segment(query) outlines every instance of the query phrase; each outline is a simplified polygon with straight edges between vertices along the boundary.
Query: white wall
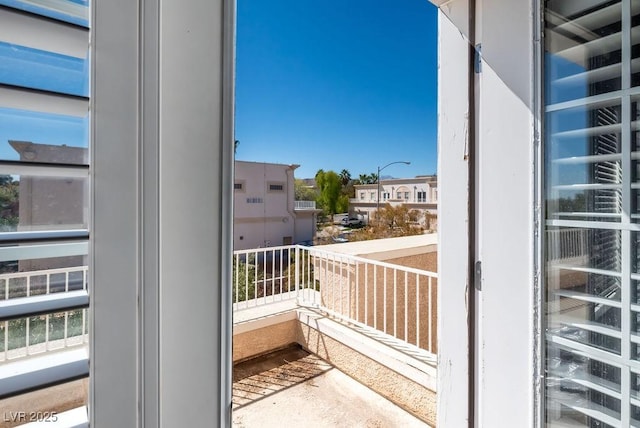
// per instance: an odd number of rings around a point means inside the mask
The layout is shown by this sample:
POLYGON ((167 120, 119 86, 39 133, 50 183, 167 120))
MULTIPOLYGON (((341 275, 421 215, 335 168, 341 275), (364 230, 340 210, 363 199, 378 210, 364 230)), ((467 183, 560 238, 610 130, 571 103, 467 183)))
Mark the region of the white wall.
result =
POLYGON ((281 218, 264 218, 251 222, 235 223, 234 228, 234 250, 250 249, 268 246, 278 246, 283 245, 283 238, 289 236, 294 240, 295 233, 293 220, 283 224, 281 218))
POLYGON ((297 213, 294 241, 296 243, 312 240, 315 235, 315 230, 316 226, 315 215, 309 212, 305 213, 297 213))

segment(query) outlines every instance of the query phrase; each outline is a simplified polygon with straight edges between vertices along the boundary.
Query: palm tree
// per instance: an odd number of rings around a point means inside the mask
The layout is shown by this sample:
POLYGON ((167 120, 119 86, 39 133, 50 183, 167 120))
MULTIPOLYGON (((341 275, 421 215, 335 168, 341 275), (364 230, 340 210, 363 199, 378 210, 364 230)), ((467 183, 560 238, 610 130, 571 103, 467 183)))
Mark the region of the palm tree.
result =
POLYGON ((350 173, 347 169, 343 169, 340 173, 340 180, 343 186, 345 186, 351 181, 351 177, 350 173))

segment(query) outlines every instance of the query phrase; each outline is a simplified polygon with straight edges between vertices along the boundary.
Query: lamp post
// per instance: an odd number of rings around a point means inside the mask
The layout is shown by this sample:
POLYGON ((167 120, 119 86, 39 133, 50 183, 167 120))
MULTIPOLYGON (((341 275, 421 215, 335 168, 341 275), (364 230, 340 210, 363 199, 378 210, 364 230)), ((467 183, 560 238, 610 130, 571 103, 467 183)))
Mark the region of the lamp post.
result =
POLYGON ((410 165, 410 162, 406 161, 396 161, 388 164, 382 167, 378 166, 377 171, 377 203, 376 212, 378 216, 379 214, 380 198, 380 172, 389 166, 395 164, 404 163, 402 164, 410 165))

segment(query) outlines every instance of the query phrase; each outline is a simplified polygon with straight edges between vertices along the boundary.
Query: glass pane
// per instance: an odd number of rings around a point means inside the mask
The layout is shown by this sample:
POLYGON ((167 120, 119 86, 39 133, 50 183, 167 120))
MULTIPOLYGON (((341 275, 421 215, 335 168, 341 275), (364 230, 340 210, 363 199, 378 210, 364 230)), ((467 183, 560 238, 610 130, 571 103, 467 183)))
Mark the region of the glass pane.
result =
POLYGON ((591 190, 576 190, 569 185, 565 187, 555 186, 552 190, 553 197, 549 197, 547 201, 547 216, 551 219, 592 221, 615 222, 621 222, 622 204, 622 190, 620 185, 591 190), (604 201, 609 203, 601 203, 604 201))
POLYGON ((0 175, 0 232, 18 231, 87 228, 88 184, 88 179, 73 177, 45 177, 0 175))
POLYGON ((621 27, 621 1, 599 1, 600 5, 593 7, 594 2, 566 1, 547 1, 545 41, 546 47, 545 63, 546 91, 545 95, 548 105, 617 90, 621 88, 621 42, 622 38, 621 27))
POLYGON ((20 160, 26 162, 62 163, 73 164, 88 164, 88 142, 89 124, 88 115, 84 117, 78 117, 35 112, 5 108, 0 107, 0 160, 20 160))
MULTIPOLYGON (((571 108, 551 111, 546 117, 546 123, 547 139, 554 143, 547 154, 553 162, 552 167, 556 164, 577 164, 581 159, 574 159, 578 157, 607 155, 606 160, 616 160, 614 155, 621 152, 621 127, 622 112, 620 100, 616 99, 604 102, 587 104, 571 108)), ((584 163, 595 162, 598 158, 582 159, 584 163)))
POLYGON ((4 264, 14 266, 15 272, 4 272, 0 274, 0 300, 77 290, 87 289, 87 271, 86 258, 82 256, 64 257, 52 259, 45 259, 23 260, 10 263, 6 261, 4 264), (66 263, 70 267, 63 267, 66 263))
POLYGON ((0 364, 35 355, 55 350, 79 346, 87 346, 88 336, 88 318, 86 309, 77 309, 75 310, 41 315, 0 322, 0 364))
POLYGON ((605 229, 570 228, 548 227, 546 236, 548 261, 547 268, 551 275, 559 265, 564 269, 597 269, 613 274, 619 273, 621 269, 621 232, 617 230, 605 229))
POLYGON ((89 0, 0 0, 0 5, 3 5, 56 19, 57 20, 64 21, 85 27, 89 25, 89 0))
POLYGON ((549 218, 572 220, 616 222, 621 221, 622 205, 622 145, 621 106, 619 100, 613 100, 548 112, 546 119, 547 133, 546 157, 547 214, 549 218))
POLYGON ((80 96, 88 96, 89 87, 88 58, 78 58, 7 43, 0 41, 0 83, 35 89, 38 89, 80 96))
POLYGON ((584 409, 605 410, 607 415, 619 418, 620 408, 620 400, 614 398, 620 391, 621 370, 614 366, 590 358, 576 351, 558 346, 548 352, 547 357, 547 405, 546 409, 547 417, 547 426, 570 427, 605 427, 610 426, 594 418, 587 416, 584 409))
MULTIPOLYGON (((635 260, 640 245, 634 245, 635 233, 629 230, 633 212, 629 212, 629 173, 625 170, 633 162, 637 148, 627 149, 627 129, 636 130, 635 118, 628 122, 624 115, 628 112, 625 93, 629 88, 623 74, 628 72, 630 51, 623 39, 629 37, 634 41, 640 34, 630 29, 626 7, 640 14, 640 2, 563 0, 545 0, 545 158, 546 248, 547 260, 545 268, 546 294, 546 344, 545 421, 547 427, 583 426, 590 427, 629 426, 630 420, 623 420, 621 409, 631 403, 621 402, 623 378, 630 372, 620 369, 621 361, 633 358, 634 346, 623 346, 630 341, 623 323, 631 302, 624 290, 632 280, 628 276, 640 266, 635 260)), ((631 318, 631 326, 634 330, 640 321, 631 318)))
POLYGON ((558 306, 563 310, 554 314, 549 314, 548 331, 556 337, 584 344, 620 355, 621 351, 620 326, 620 309, 593 303, 582 302, 572 299, 560 299, 558 306), (565 310, 569 313, 561 313, 565 310))
POLYGON ((611 300, 613 304, 620 301, 621 280, 619 276, 598 274, 597 273, 585 272, 575 268, 566 268, 559 266, 548 266, 547 280, 550 303, 557 304, 561 302, 563 296, 573 296, 577 299, 587 299, 589 296, 596 297, 599 304, 604 304, 605 300, 611 300))

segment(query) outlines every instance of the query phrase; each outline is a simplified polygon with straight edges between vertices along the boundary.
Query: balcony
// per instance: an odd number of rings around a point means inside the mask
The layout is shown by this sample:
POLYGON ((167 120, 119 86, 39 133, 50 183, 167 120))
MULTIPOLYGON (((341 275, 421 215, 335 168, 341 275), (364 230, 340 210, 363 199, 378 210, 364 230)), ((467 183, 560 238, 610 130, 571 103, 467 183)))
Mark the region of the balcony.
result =
MULTIPOLYGON (((417 267, 436 268, 436 238, 434 234, 410 237, 313 247, 291 246, 234 252, 234 361, 237 368, 256 356, 294 345, 318 359, 313 367, 329 364, 332 369, 358 381, 360 385, 400 407, 404 413, 416 418, 413 424, 435 424, 437 337, 437 274, 417 267)), ((241 408, 233 415, 241 415, 255 404, 245 402, 241 392, 234 390, 234 405, 241 408)), ((273 378, 273 372, 286 372, 288 365, 282 362, 259 376, 263 380, 273 378)), ((243 392, 247 389, 243 378, 234 384, 243 392)), ((321 392, 313 401, 323 402, 321 392)), ((254 399, 262 393, 253 389, 254 399)), ((272 392, 263 392, 271 400, 272 392)))
POLYGON ((297 210, 316 210, 316 201, 300 201, 296 200, 295 202, 294 200, 294 209, 297 210))
MULTIPOLYGON (((309 407, 305 417, 327 418, 326 409, 362 418, 348 403, 353 399, 376 403, 367 417, 384 424, 385 414, 395 414, 392 419, 407 421, 404 426, 435 425, 437 337, 437 274, 424 269, 436 269, 436 235, 421 236, 315 247, 297 245, 236 251, 233 258, 234 338, 233 342, 234 376, 234 420, 238 425, 251 426, 250 419, 259 413, 263 418, 259 425, 266 427, 262 407, 268 395, 270 402, 294 403, 304 396, 309 407), (336 391, 332 387, 352 398, 337 402, 331 400, 336 391)), ((29 372, 37 366, 52 375, 61 358, 81 378, 88 373, 87 345, 88 337, 86 309, 1 322, 0 328, 4 342, 0 356, 0 375, 5 385, 38 380, 29 372), (17 380, 17 372, 28 374, 17 380)), ((0 275, 0 286, 4 287, 4 304, 31 296, 87 292, 86 267, 0 275)), ((51 388, 25 394, 22 402, 42 402, 40 410, 78 415, 77 406, 86 402, 86 379, 58 386, 57 396, 74 397, 66 403, 42 398, 51 388)), ((273 423, 282 423, 288 412, 279 407, 273 423)), ((7 409, 15 403, 15 398, 0 400, 0 405, 7 409)), ((10 396, 13 391, 7 390, 1 396, 10 396)))

